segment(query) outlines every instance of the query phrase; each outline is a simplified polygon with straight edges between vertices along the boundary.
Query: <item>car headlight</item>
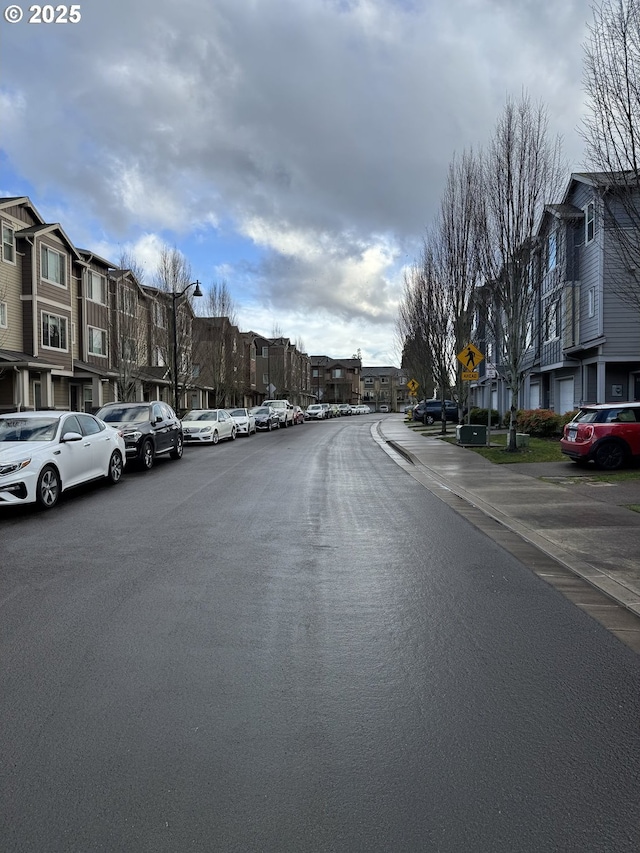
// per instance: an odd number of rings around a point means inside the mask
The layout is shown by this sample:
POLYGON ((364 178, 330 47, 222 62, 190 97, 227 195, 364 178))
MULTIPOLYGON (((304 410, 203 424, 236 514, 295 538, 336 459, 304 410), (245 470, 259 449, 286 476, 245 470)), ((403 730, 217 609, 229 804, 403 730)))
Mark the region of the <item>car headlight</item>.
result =
POLYGON ((14 462, 5 464, 0 466, 0 476, 9 475, 21 470, 30 464, 31 459, 30 457, 14 462))
POLYGON ((125 440, 129 439, 136 442, 142 437, 142 433, 140 431, 136 430, 137 431, 125 432, 124 435, 125 440))
POLYGON ((202 427, 200 430, 201 433, 211 433, 213 428, 210 426, 204 426, 206 427, 202 427))

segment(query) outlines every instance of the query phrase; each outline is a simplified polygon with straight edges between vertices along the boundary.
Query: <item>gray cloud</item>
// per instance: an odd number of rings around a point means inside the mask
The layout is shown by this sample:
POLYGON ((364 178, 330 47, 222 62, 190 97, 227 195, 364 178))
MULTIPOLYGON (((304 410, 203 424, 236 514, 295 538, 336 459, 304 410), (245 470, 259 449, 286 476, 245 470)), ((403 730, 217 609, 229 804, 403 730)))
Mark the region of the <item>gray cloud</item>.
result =
POLYGON ((448 163, 457 150, 486 143, 507 94, 527 90, 548 104, 552 130, 565 135, 568 157, 578 166, 581 148, 575 131, 581 115, 581 50, 588 10, 583 2, 544 0, 437 0, 431 2, 284 0, 254 3, 231 0, 172 2, 165 0, 83 4, 83 21, 74 27, 14 27, 5 42, 2 76, 5 153, 13 168, 44 194, 61 194, 70 210, 83 211, 117 242, 134 230, 166 230, 181 234, 225 220, 260 244, 264 258, 254 269, 253 292, 271 306, 315 310, 330 305, 340 322, 355 317, 375 323, 391 322, 398 293, 398 269, 415 249, 437 206, 448 163))

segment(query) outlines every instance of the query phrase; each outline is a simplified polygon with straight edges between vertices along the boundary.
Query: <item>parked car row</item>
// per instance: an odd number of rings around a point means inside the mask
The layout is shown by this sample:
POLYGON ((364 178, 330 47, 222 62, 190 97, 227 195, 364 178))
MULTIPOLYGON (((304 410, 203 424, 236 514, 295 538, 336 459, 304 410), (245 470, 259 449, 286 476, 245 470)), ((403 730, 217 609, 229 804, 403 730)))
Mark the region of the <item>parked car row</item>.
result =
POLYGON ((329 419, 334 417, 358 415, 361 414, 369 414, 372 410, 364 404, 354 405, 346 403, 338 404, 319 403, 315 404, 310 404, 304 412, 304 418, 308 420, 316 420, 329 419))
POLYGON ((304 423, 304 414, 301 408, 288 403, 283 407, 268 405, 251 408, 190 410, 180 419, 169 405, 161 401, 111 403, 102 407, 95 415, 69 411, 48 411, 22 412, 0 415, 0 506, 35 503, 44 509, 54 508, 64 490, 95 480, 105 479, 113 485, 119 482, 127 464, 132 464, 143 470, 151 469, 159 457, 167 456, 174 460, 182 459, 185 444, 216 444, 223 440, 233 441, 240 435, 250 436, 260 430, 271 430, 304 423))

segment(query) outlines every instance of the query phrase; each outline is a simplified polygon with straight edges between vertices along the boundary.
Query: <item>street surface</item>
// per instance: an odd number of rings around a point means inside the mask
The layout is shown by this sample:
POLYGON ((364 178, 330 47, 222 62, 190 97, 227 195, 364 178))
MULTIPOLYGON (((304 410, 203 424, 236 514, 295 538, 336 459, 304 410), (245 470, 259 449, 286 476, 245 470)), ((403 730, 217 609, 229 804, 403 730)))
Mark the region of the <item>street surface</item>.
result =
POLYGON ((118 487, 93 486, 67 496, 50 514, 23 509, 0 514, 0 718, 2 722, 0 849, 9 853, 187 853, 574 853, 638 853, 640 838, 640 657, 404 472, 371 438, 373 415, 307 424, 212 447, 187 447, 182 461, 161 460, 151 472, 129 471, 118 487))

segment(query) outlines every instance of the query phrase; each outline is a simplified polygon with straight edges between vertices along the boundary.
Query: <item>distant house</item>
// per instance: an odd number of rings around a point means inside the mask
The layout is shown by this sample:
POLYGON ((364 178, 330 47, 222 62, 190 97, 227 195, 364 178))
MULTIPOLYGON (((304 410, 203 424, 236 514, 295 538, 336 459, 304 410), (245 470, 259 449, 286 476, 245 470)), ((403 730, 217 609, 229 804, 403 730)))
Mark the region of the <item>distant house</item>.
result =
POLYGON ((320 402, 335 404, 344 403, 356 404, 360 403, 360 376, 362 367, 360 359, 356 358, 337 359, 322 355, 310 356, 311 370, 311 392, 316 400, 320 402))
POLYGON ((381 405, 387 405, 391 411, 401 411, 409 401, 406 371, 390 366, 388 367, 363 367, 361 373, 361 402, 377 411, 381 405))

